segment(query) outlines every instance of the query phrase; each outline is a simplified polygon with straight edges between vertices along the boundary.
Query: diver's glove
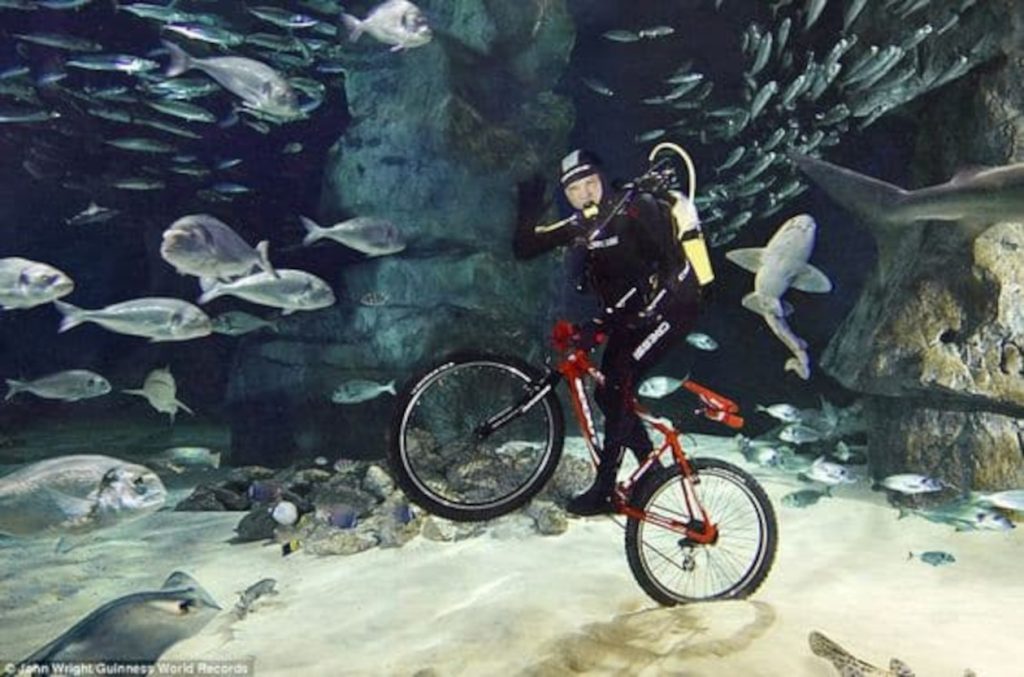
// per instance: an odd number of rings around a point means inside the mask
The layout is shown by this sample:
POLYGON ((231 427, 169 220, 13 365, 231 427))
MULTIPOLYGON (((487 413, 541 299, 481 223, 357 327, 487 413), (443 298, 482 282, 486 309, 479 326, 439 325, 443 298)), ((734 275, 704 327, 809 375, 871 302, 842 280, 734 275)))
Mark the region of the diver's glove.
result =
POLYGON ((526 180, 518 183, 517 222, 520 228, 532 229, 539 224, 543 215, 549 207, 549 203, 545 201, 546 187, 547 182, 541 174, 535 174, 526 180))

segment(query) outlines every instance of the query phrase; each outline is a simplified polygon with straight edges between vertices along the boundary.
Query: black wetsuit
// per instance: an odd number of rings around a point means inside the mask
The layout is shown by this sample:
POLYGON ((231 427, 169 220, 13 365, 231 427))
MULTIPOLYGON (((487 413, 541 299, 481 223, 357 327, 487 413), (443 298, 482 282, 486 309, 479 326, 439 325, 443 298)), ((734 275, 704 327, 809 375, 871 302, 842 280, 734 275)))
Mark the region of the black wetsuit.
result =
POLYGON ((603 222, 622 195, 613 195, 603 201, 600 214, 593 220, 580 219, 548 232, 538 231, 533 223, 520 221, 515 235, 514 250, 516 258, 529 259, 559 246, 570 245, 586 248, 582 286, 597 294, 606 310, 602 317, 608 338, 601 365, 606 381, 604 387, 597 388, 595 398, 605 417, 605 440, 602 461, 613 459, 617 465, 623 446, 629 446, 639 458, 645 456, 652 446, 646 431, 631 407, 638 382, 675 341, 691 330, 698 316, 700 293, 695 274, 682 259, 680 244, 676 239, 668 207, 649 193, 639 193, 621 213, 611 218, 598 237, 588 242, 587 233, 597 224, 603 222))

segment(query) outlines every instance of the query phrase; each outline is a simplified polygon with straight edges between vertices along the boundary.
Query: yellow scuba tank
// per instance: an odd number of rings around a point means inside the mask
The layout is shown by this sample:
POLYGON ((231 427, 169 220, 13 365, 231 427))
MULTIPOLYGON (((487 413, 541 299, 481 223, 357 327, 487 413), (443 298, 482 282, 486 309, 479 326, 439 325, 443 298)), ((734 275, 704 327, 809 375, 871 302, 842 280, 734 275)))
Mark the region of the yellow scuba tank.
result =
POLYGON ((677 144, 665 142, 656 145, 648 155, 649 161, 653 161, 657 154, 663 151, 673 152, 680 156, 686 165, 689 176, 689 196, 685 195, 679 191, 674 190, 668 191, 672 201, 670 208, 676 236, 684 256, 694 270, 698 282, 702 287, 713 281, 715 276, 711 263, 708 248, 700 226, 700 220, 694 201, 696 189, 696 172, 692 161, 688 154, 677 144))

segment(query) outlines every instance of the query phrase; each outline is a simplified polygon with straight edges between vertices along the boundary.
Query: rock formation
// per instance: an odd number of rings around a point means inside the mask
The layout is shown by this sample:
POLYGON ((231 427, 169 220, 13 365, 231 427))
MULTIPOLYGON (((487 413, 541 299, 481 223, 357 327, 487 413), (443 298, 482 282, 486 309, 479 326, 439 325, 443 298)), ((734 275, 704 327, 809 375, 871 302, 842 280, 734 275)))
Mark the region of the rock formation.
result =
MULTIPOLYGON (((923 223, 905 226, 901 237, 879 241, 881 266, 869 277, 858 304, 834 336, 822 360, 822 367, 848 388, 869 395, 868 416, 870 459, 876 476, 905 471, 928 472, 964 488, 999 489, 1024 485, 1021 419, 1024 409, 1024 214, 1020 223, 923 223)), ((985 9, 992 19, 991 34, 1001 37, 1004 53, 959 82, 935 95, 922 108, 914 165, 915 187, 940 183, 970 165, 1003 165, 1024 161, 1024 91, 1018 75, 1024 63, 1020 42, 1007 36, 1004 27, 1024 23, 1024 7, 1014 2, 992 2, 985 9)))
MULTIPOLYGON (((353 378, 403 382, 413 370, 458 347, 502 349, 525 355, 538 348, 549 298, 551 259, 526 264, 513 259, 510 246, 516 206, 516 183, 535 172, 550 175, 567 143, 574 116, 570 102, 551 91, 565 69, 575 34, 563 0, 470 0, 429 6, 436 38, 428 45, 397 54, 367 38, 353 45, 353 65, 346 75, 346 91, 353 122, 330 151, 319 220, 325 225, 356 216, 376 216, 394 221, 410 242, 399 255, 377 258, 352 257, 352 263, 327 277, 343 298, 336 308, 292 321, 274 340, 243 344, 238 354, 229 389, 234 463, 286 464, 292 455, 370 458, 382 455, 393 402, 391 395, 357 405, 333 405, 328 396, 339 383, 353 378)), ((319 247, 341 247, 328 241, 319 247)))

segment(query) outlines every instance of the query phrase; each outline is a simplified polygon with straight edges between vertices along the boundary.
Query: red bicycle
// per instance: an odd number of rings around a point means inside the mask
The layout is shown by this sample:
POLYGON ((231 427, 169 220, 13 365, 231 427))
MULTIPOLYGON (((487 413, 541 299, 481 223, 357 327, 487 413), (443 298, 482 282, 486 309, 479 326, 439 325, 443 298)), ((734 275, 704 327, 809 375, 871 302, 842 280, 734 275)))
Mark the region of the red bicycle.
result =
MULTIPOLYGON (((561 458, 565 434, 563 414, 555 389, 561 380, 567 381, 571 405, 593 462, 597 464, 599 445, 586 386, 588 380, 600 382, 604 377, 592 363, 587 352, 571 342, 571 324, 559 322, 552 338, 561 357, 557 365, 542 372, 516 357, 474 352, 454 353, 411 380, 400 394, 389 446, 389 461, 397 482, 409 498, 429 512, 455 521, 481 521, 504 515, 526 504, 549 482, 561 458)), ((662 441, 614 491, 615 510, 626 517, 625 548, 630 569, 641 588, 654 600, 665 605, 697 601, 746 597, 763 583, 774 562, 778 533, 775 512, 763 488, 744 470, 716 458, 689 458, 671 421, 656 417, 634 401, 634 410, 662 441)), ((681 386, 697 396, 701 406, 694 412, 735 428, 743 425, 736 403, 688 379, 681 386)))

